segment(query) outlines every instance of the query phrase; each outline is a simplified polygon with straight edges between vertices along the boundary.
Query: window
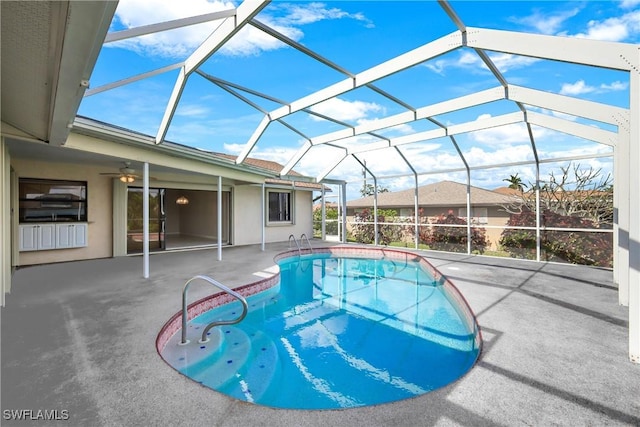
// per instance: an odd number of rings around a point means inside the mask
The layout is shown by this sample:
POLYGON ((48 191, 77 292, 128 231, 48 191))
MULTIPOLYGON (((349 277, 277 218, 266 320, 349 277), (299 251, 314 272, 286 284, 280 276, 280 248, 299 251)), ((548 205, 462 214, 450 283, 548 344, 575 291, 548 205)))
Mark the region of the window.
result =
POLYGON ((274 223, 278 222, 283 223, 292 223, 292 193, 288 191, 281 192, 273 191, 268 191, 268 223, 274 223))
POLYGON ((20 178, 19 183, 19 223, 40 222, 82 222, 87 221, 87 182, 78 181, 46 180, 42 179, 20 178))
MULTIPOLYGON (((488 224, 488 208, 472 208, 471 213, 471 220, 472 224, 488 224)), ((466 208, 460 208, 458 216, 466 220, 467 217, 466 208)))

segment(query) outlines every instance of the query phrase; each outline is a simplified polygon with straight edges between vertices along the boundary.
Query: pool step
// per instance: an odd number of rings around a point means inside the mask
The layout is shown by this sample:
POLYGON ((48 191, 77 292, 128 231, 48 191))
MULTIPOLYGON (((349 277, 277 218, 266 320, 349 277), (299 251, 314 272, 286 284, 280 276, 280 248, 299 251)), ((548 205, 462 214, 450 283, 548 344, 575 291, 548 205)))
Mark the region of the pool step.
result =
POLYGON ((251 331, 247 332, 235 326, 226 326, 220 329, 225 341, 219 350, 196 365, 189 367, 188 372, 182 372, 206 386, 245 401, 253 402, 266 392, 273 378, 279 370, 279 364, 276 346, 268 336, 259 331, 251 331))
POLYGON ((239 399, 251 402, 259 401, 264 394, 268 392, 274 382, 274 378, 278 377, 281 371, 278 351, 276 345, 269 336, 260 331, 253 331, 251 334, 252 343, 251 354, 248 360, 237 371, 233 377, 218 390, 222 392, 233 396, 239 399))
POLYGON ((226 382, 231 379, 240 366, 246 362, 250 354, 251 340, 249 336, 242 330, 232 326, 225 326, 220 328, 220 332, 223 340, 222 345, 215 351, 210 353, 205 359, 180 371, 195 380, 209 387, 216 389, 226 382))

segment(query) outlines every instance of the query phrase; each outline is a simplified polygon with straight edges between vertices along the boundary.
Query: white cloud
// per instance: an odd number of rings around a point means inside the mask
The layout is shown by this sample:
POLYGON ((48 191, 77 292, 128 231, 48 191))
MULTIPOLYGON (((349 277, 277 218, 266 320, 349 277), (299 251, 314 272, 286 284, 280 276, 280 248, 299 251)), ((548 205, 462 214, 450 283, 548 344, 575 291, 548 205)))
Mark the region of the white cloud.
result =
MULTIPOLYGON (((331 117, 337 118, 341 120, 350 121, 356 121, 364 119, 372 112, 384 112, 384 108, 378 104, 361 101, 348 101, 338 98, 332 98, 310 107, 312 111, 331 117)), ((315 120, 321 120, 321 119, 311 116, 315 120)))
POLYGON ((604 84, 600 85, 600 88, 607 91, 617 91, 626 90, 628 87, 628 83, 626 82, 615 81, 610 84, 604 84))
MULTIPOLYGON (((446 68, 455 68, 464 69, 473 73, 489 73, 490 71, 479 55, 471 51, 465 50, 460 53, 457 59, 439 59, 435 61, 426 63, 425 66, 440 75, 445 75, 446 68)), ((540 60, 539 59, 530 57, 520 56, 503 53, 490 53, 488 56, 501 73, 506 73, 512 70, 524 68, 540 60)))
POLYGON ((638 5, 640 5, 640 0, 622 0, 620 4, 620 7, 625 8, 625 9, 632 8, 638 5))
POLYGON ((597 87, 586 84, 584 80, 579 80, 574 83, 563 83, 559 94, 568 95, 578 95, 590 93, 601 93, 613 91, 619 91, 626 90, 628 86, 628 82, 615 81, 609 84, 604 83, 597 87))
POLYGON ((525 123, 516 123, 514 124, 506 125, 493 128, 476 131, 469 134, 469 138, 473 141, 478 143, 490 145, 508 145, 516 143, 528 143, 529 140, 528 132, 525 123))
MULTIPOLYGON (((236 8, 232 2, 220 0, 193 0, 186 2, 171 0, 160 0, 152 2, 147 0, 121 0, 117 9, 115 18, 124 28, 134 28, 146 25, 236 8)), ((105 45, 111 47, 121 47, 146 55, 173 58, 186 58, 223 22, 219 20, 125 40, 105 45)), ((273 15, 266 11, 262 12, 259 19, 266 24, 290 38, 297 41, 303 38, 304 32, 298 27, 323 20, 352 19, 364 22, 367 27, 374 25, 361 13, 351 14, 336 8, 328 8, 325 4, 316 2, 303 5, 285 3, 274 6, 270 11, 278 16, 273 15)), ((284 44, 252 26, 246 26, 219 50, 220 54, 231 56, 245 56, 256 55, 261 52, 283 48, 284 44)))
POLYGON ((364 22, 367 27, 372 27, 374 24, 361 13, 352 14, 337 8, 329 8, 324 3, 318 2, 313 2, 302 5, 295 3, 291 3, 275 4, 276 8, 285 12, 284 16, 275 20, 284 25, 304 25, 324 20, 328 20, 348 18, 364 22))
POLYGON ((540 11, 535 11, 532 15, 522 18, 511 18, 510 21, 522 24, 535 29, 542 34, 554 34, 561 28, 565 21, 578 14, 580 10, 579 8, 574 8, 569 10, 552 13, 544 13, 540 11))
POLYGON ((586 31, 573 35, 573 37, 597 40, 619 42, 629 40, 635 40, 640 32, 640 10, 636 10, 625 14, 620 17, 609 18, 601 21, 593 20, 588 22, 586 31))
POLYGON ((560 94, 565 95, 577 95, 589 93, 593 92, 597 89, 595 87, 587 85, 584 80, 579 80, 574 83, 564 83, 561 88, 560 94))
POLYGON ((211 111, 206 107, 198 105, 183 105, 181 104, 175 113, 176 116, 195 117, 200 117, 198 118, 206 117, 211 111))

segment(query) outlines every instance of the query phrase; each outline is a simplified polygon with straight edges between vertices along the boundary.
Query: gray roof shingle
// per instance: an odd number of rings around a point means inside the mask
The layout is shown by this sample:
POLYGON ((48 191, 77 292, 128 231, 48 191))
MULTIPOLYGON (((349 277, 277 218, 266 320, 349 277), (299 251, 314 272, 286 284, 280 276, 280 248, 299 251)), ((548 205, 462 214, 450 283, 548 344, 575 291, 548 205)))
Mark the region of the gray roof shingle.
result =
MULTIPOLYGON (((449 207, 466 205, 466 200, 467 188, 466 184, 448 181, 439 182, 418 187, 418 198, 420 206, 442 206, 449 207)), ((377 200, 377 204, 379 208, 385 208, 414 207, 414 189, 410 189, 394 192, 378 193, 377 200)), ((471 186, 470 190, 471 198, 471 203, 475 205, 497 205, 508 203, 509 197, 505 195, 489 190, 477 187, 471 186)), ((352 208, 361 208, 373 206, 373 196, 368 196, 363 198, 352 200, 347 202, 347 207, 352 208)))

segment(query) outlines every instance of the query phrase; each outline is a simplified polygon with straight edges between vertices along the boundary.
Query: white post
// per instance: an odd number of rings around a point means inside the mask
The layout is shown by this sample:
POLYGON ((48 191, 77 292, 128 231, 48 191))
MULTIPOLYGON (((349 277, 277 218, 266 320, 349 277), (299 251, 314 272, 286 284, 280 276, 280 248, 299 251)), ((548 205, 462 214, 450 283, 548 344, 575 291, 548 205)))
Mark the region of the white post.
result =
POLYGON ((265 229, 266 215, 266 194, 265 183, 262 183, 261 190, 261 251, 265 251, 265 243, 266 237, 265 233, 266 233, 265 229))
POLYGON ((467 166, 467 183, 466 196, 467 218, 467 254, 471 254, 471 241, 472 237, 471 226, 471 197, 470 190, 471 192, 470 175, 470 170, 467 166))
POLYGON ((143 278, 149 278, 149 163, 145 161, 143 171, 143 278))
POLYGON ((541 228, 540 230, 541 223, 540 200, 540 170, 539 163, 536 159, 536 261, 539 262, 541 261, 541 228))
POLYGON ((346 199, 346 181, 341 184, 341 190, 342 218, 342 243, 346 243, 347 241, 347 237, 346 208, 347 204, 346 199))
POLYGON ((419 211, 419 200, 418 179, 418 175, 414 169, 414 202, 415 224, 414 223, 415 231, 415 250, 419 249, 419 211))
POLYGON ((375 176, 373 176, 374 184, 374 202, 373 211, 374 221, 374 245, 378 245, 379 244, 379 240, 378 231, 379 230, 378 223, 377 201, 377 180, 375 176))
POLYGON ((218 176, 217 193, 217 232, 218 236, 217 253, 217 260, 220 261, 222 260, 222 176, 218 176))
POLYGON ((640 169, 637 165, 640 165, 640 49, 637 49, 634 59, 635 64, 630 71, 630 134, 628 163, 629 167, 628 183, 625 188, 626 192, 622 193, 623 197, 629 196, 629 266, 628 273, 629 295, 629 356, 631 361, 640 364, 640 213, 640 169))
POLYGON ((323 241, 326 240, 326 210, 325 189, 324 184, 321 183, 322 186, 321 191, 321 238, 323 241))

